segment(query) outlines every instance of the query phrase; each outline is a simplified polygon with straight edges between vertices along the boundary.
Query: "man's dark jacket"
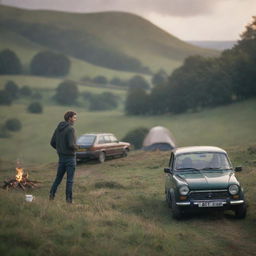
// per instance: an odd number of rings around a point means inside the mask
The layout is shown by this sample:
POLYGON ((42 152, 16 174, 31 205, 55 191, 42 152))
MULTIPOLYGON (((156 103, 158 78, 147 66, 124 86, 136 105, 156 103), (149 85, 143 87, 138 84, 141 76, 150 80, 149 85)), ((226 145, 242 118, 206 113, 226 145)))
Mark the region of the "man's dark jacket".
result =
POLYGON ((76 141, 75 131, 73 127, 68 122, 64 121, 61 121, 55 130, 50 143, 52 147, 56 149, 59 155, 74 156, 75 156, 75 152, 77 148, 76 141))

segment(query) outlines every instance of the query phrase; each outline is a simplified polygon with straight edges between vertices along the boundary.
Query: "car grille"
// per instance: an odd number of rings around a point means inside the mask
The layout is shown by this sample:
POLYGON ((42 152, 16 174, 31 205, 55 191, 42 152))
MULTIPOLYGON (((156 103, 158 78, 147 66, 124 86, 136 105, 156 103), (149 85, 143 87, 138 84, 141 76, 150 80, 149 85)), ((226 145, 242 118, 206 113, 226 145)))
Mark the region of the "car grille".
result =
POLYGON ((198 200, 202 200, 219 199, 225 199, 229 197, 229 193, 226 191, 222 191, 218 192, 214 191, 214 192, 209 191, 199 192, 194 192, 192 191, 189 196, 191 198, 189 199, 198 200))

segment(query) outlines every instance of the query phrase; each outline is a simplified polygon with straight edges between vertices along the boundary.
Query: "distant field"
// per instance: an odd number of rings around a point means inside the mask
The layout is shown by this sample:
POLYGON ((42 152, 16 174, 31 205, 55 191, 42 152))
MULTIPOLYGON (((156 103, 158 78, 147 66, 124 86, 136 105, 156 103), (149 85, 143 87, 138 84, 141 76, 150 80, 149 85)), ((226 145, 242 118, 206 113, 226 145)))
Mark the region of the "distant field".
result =
POLYGON ((7 118, 18 118, 22 121, 23 127, 21 131, 9 138, 0 140, 1 159, 5 160, 14 161, 18 158, 22 158, 25 162, 31 162, 44 163, 56 160, 56 155, 53 149, 50 148, 49 143, 50 137, 58 122, 62 120, 64 112, 70 109, 75 109, 78 113, 78 120, 76 126, 78 136, 87 132, 113 132, 121 139, 130 130, 141 126, 149 128, 158 125, 164 126, 171 130, 177 142, 177 146, 192 145, 211 145, 225 147, 247 146, 256 143, 255 127, 256 127, 256 99, 231 105, 203 111, 198 113, 189 113, 181 115, 170 115, 138 117, 134 116, 126 116, 120 111, 113 111, 89 112, 80 107, 65 107, 48 104, 44 106, 44 113, 40 115, 34 114, 30 114, 26 112, 26 104, 21 103, 10 106, 1 106, 0 119, 3 124, 7 118))
MULTIPOLYGON (((168 165, 169 153, 156 152, 152 153, 133 152, 126 158, 109 160, 102 164, 91 163, 78 165, 75 176, 73 205, 67 205, 64 199, 65 195, 65 179, 60 186, 55 201, 49 203, 48 198, 50 187, 56 172, 54 163, 38 165, 24 165, 24 170, 29 172, 30 179, 41 182, 39 188, 25 192, 17 190, 7 191, 0 189, 0 255, 41 255, 54 256, 71 255, 82 256, 87 255, 94 256, 128 256, 179 256, 183 255, 190 256, 250 256, 256 255, 256 227, 255 218, 256 210, 255 197, 256 189, 255 182, 256 176, 255 155, 249 155, 245 147, 233 149, 227 148, 234 165, 243 165, 244 171, 236 174, 244 188, 249 205, 247 218, 243 220, 236 220, 231 213, 212 213, 191 215, 180 221, 173 220, 164 198, 164 183, 165 177, 162 169, 168 165), (25 202, 24 193, 31 194, 36 198, 32 203, 25 202)), ((0 181, 15 177, 14 163, 2 161, 0 167, 0 181)), ((54 115, 52 121, 57 117, 54 115)), ((45 151, 41 150, 39 154, 45 151)))
MULTIPOLYGON (((65 78, 51 78, 35 76, 19 75, 1 75, 0 78, 0 90, 4 88, 5 83, 10 80, 15 82, 19 87, 26 85, 30 86, 32 89, 45 91, 46 90, 54 92, 57 87, 65 78)), ((78 84, 79 90, 81 92, 85 91, 89 91, 93 93, 101 93, 104 91, 111 91, 115 93, 120 96, 124 96, 125 92, 126 94, 126 89, 120 89, 112 87, 103 87, 105 86, 100 87, 94 86, 89 83, 87 87, 85 82, 84 81, 85 84, 78 84)))

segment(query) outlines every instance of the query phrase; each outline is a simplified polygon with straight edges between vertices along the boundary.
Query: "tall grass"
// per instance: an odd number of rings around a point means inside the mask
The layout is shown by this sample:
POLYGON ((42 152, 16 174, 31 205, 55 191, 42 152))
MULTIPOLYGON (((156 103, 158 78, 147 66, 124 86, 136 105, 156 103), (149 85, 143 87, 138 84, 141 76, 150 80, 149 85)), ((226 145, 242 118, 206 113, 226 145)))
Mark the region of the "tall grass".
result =
MULTIPOLYGON (((246 194, 250 204, 247 219, 236 221, 232 216, 215 213, 189 216, 182 221, 176 221, 170 218, 170 211, 164 200, 164 180, 163 167, 167 166, 169 154, 159 152, 151 153, 135 152, 126 158, 110 160, 102 164, 89 163, 78 165, 76 172, 74 190, 74 205, 67 205, 64 200, 65 186, 65 179, 60 186, 55 201, 48 202, 48 193, 55 174, 55 164, 31 165, 29 169, 31 179, 41 181, 40 188, 26 192, 34 195, 35 199, 32 203, 25 202, 24 193, 20 191, 10 191, 0 190, 0 249, 1 255, 127 255, 224 255, 255 255, 256 248, 255 227, 255 214, 256 206, 253 199, 255 193, 254 184, 250 181, 256 179, 255 167, 251 164, 256 155, 249 155, 246 150, 230 149, 231 160, 236 163, 240 162, 239 156, 243 155, 245 171, 239 174, 239 179, 246 189, 246 194)), ((14 167, 9 163, 1 163, 0 178, 2 180, 15 175, 14 167)))

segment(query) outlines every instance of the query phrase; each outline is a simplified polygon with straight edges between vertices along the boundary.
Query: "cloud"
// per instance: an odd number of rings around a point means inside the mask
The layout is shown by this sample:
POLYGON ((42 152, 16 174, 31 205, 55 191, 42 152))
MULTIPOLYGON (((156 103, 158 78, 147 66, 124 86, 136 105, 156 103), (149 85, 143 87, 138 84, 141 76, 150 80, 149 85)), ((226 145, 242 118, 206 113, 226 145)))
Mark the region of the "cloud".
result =
POLYGON ((228 0, 209 0, 211 1, 203 0, 72 0, 74 1, 66 0, 3 0, 3 3, 16 6, 30 8, 49 9, 78 12, 88 12, 107 11, 111 10, 122 11, 134 12, 140 14, 156 13, 160 15, 171 16, 190 16, 205 15, 213 12, 217 4, 221 2, 230 1, 228 0))

